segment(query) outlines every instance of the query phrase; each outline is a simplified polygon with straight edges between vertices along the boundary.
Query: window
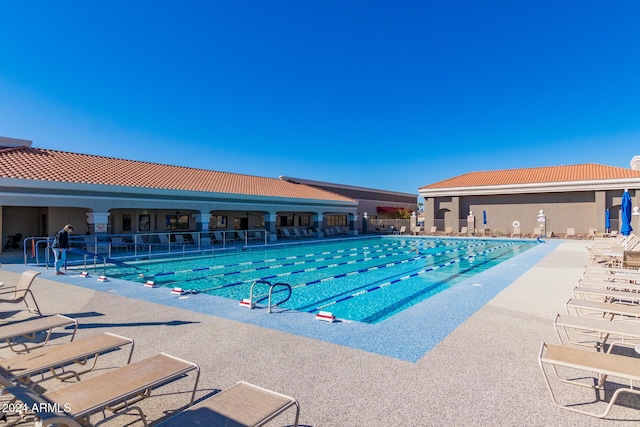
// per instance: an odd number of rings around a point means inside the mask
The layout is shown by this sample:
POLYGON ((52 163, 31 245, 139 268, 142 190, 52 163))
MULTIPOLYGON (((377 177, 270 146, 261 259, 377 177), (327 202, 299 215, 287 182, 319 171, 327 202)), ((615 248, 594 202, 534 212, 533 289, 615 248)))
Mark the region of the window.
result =
POLYGON ((227 216, 217 215, 212 215, 211 217, 210 228, 213 229, 223 229, 227 228, 227 216))
POLYGON ((122 231, 124 232, 128 232, 132 231, 132 218, 130 214, 123 214, 122 217, 122 231))
POLYGON ((293 216, 279 215, 278 218, 278 226, 283 227, 290 227, 294 226, 294 218, 293 216))
POLYGON ((177 214, 175 215, 166 215, 165 226, 165 230, 189 230, 189 216, 184 214, 177 214))
POLYGON ((300 216, 299 219, 299 226, 303 227, 307 227, 311 225, 311 217, 309 216, 300 216))
POLYGON ((327 215, 326 220, 327 218, 327 225, 330 226, 347 226, 347 216, 345 215, 327 215))

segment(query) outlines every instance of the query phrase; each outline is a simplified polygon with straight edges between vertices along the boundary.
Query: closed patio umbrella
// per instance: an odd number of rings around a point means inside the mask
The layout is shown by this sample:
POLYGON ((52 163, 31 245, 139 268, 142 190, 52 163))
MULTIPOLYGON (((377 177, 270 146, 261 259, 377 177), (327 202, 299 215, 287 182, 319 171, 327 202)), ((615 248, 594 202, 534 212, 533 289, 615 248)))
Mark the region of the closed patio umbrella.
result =
POLYGON ((632 203, 631 198, 627 190, 626 189, 622 196, 621 211, 621 215, 622 225, 620 231, 621 234, 625 236, 625 250, 627 250, 627 240, 629 236, 633 230, 631 226, 632 203))
POLYGON ((486 230, 487 219, 486 210, 483 210, 483 221, 484 227, 486 230))
POLYGON ((610 221, 610 213, 609 209, 606 209, 605 216, 605 233, 609 233, 610 231, 611 226, 610 221))

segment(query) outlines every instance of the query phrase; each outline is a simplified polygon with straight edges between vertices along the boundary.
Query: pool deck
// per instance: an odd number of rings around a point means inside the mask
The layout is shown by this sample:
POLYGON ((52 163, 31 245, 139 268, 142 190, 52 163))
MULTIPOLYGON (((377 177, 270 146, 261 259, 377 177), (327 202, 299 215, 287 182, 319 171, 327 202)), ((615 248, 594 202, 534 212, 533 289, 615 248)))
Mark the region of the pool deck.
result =
MULTIPOLYGON (((79 319, 78 338, 108 331, 135 339, 134 361, 162 351, 200 364, 201 373, 196 400, 243 380, 298 398, 301 406, 301 426, 495 426, 600 426, 631 425, 640 421, 640 399, 629 399, 629 407, 615 405, 609 419, 602 420, 561 410, 552 403, 536 361, 541 341, 557 342, 552 323, 557 312, 564 313, 564 305, 583 270, 591 242, 552 240, 458 285, 451 289, 377 325, 364 325, 352 322, 328 323, 308 319, 311 315, 291 312, 267 314, 265 310, 246 310, 231 302, 200 294, 180 299, 163 290, 140 287, 133 293, 131 287, 115 281, 98 282, 95 277, 55 276, 52 269, 28 267, 42 272, 32 287, 42 311, 65 314, 79 319)), ((153 423, 186 403, 189 380, 176 382, 141 404, 153 423)), ((3 256, 0 281, 14 283, 25 265, 11 264, 3 256)), ((584 402, 594 398, 593 392, 582 388, 562 389, 565 402, 584 402)), ((271 421, 270 426, 286 426, 294 420, 292 411, 271 421)), ((122 426, 124 417, 104 425, 122 426)), ((65 336, 57 336, 52 343, 68 341, 65 336)), ((7 357, 8 350, 2 349, 0 357, 7 357)), ((58 387, 50 381, 45 386, 58 387)))

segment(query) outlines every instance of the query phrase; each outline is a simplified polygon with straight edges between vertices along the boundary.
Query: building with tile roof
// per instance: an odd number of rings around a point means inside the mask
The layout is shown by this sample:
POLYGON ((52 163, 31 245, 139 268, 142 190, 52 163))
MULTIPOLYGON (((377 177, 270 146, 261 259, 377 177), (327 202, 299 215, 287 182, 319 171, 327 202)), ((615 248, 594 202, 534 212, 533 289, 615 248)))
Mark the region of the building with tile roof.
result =
POLYGON ((532 235, 544 224, 546 234, 565 235, 568 229, 573 228, 577 235, 588 235, 591 229, 601 233, 605 231, 605 214, 609 210, 612 230, 617 230, 619 226, 620 208, 622 194, 627 188, 636 206, 639 202, 636 191, 640 188, 640 157, 633 157, 629 169, 598 164, 586 164, 471 172, 418 188, 419 194, 425 198, 425 225, 428 229, 435 225, 439 231, 459 231, 463 226, 479 230, 488 229, 501 235, 511 235, 517 227, 523 235, 532 235), (482 220, 486 214, 487 224, 482 220))
POLYGON ((31 141, 0 137, 0 161, 1 227, 3 241, 15 234, 26 236, 50 236, 67 223, 74 224, 76 234, 126 233, 179 231, 236 230, 267 230, 274 240, 280 227, 315 227, 320 231, 328 221, 347 227, 356 234, 357 200, 315 187, 285 180, 82 154, 33 147, 31 141))
POLYGON ((281 176, 280 179, 295 183, 307 185, 328 191, 348 197, 358 201, 358 216, 361 217, 366 213, 369 218, 373 218, 378 217, 382 218, 389 217, 393 218, 397 217, 404 211, 409 214, 417 210, 417 194, 403 193, 357 186, 306 179, 281 176))

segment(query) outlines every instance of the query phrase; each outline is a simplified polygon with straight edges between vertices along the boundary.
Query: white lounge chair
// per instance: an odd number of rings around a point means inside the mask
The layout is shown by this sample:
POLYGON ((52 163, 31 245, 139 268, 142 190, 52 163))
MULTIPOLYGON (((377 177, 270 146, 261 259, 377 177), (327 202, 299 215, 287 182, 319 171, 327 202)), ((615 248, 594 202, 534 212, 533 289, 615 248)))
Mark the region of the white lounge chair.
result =
POLYGON ((640 390, 633 385, 640 380, 640 359, 621 355, 597 352, 590 350, 548 344, 543 342, 540 349, 538 360, 544 379, 554 404, 563 409, 582 414, 602 418, 607 417, 621 393, 640 394, 640 390), (586 401, 578 404, 574 403, 563 404, 559 402, 549 379, 548 371, 552 371, 555 378, 562 384, 571 384, 591 389, 586 396, 586 401), (611 396, 603 412, 592 412, 582 409, 586 404, 594 402, 594 388, 596 392, 596 400, 601 400, 598 391, 604 392, 604 384, 608 377, 620 378, 628 382, 628 386, 620 381, 616 381, 615 390, 611 396), (596 374, 596 377, 588 378, 588 373, 596 374))

